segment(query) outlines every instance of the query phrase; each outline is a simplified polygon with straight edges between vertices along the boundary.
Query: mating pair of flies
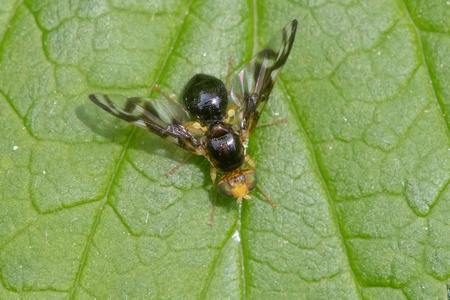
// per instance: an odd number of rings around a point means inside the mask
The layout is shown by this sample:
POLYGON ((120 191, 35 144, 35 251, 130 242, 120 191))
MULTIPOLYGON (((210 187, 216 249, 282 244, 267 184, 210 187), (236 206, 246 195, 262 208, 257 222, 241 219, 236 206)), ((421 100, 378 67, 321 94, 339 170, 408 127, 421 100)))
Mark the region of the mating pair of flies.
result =
POLYGON ((244 199, 251 199, 248 193, 257 186, 275 209, 276 205, 263 190, 257 182, 255 164, 247 153, 248 141, 255 128, 275 83, 292 49, 297 27, 297 20, 293 20, 274 36, 263 50, 258 53, 239 71, 231 78, 231 59, 230 61, 226 85, 214 76, 198 74, 191 78, 185 87, 182 96, 184 106, 176 101, 156 87, 155 89, 167 98, 158 100, 138 97, 129 98, 119 95, 93 94, 89 95, 90 100, 112 115, 152 132, 188 151, 192 154, 166 175, 169 176, 194 154, 206 157, 211 165, 210 173, 214 188, 214 203, 209 225, 212 225, 216 207, 217 191, 223 196, 237 198, 238 204, 244 199), (223 174, 217 182, 217 173, 223 174), (246 162, 251 168, 243 168, 246 162), (124 102, 123 106, 119 105, 120 102, 124 102))

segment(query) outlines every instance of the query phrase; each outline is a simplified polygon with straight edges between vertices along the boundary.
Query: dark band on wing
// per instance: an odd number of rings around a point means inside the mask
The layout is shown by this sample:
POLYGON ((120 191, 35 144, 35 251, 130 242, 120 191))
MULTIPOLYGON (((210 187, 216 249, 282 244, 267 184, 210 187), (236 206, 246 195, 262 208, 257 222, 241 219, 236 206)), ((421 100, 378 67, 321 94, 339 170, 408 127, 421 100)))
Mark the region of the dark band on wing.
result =
POLYGON ((247 129, 249 133, 253 132, 259 119, 260 115, 264 108, 274 85, 278 77, 280 72, 287 60, 293 45, 298 24, 297 20, 294 20, 286 26, 283 29, 278 35, 274 36, 265 49, 258 53, 254 61, 255 65, 253 74, 255 85, 255 89, 253 93, 245 91, 244 94, 244 118, 246 122, 247 129), (277 40, 281 37, 281 41, 277 40))
POLYGON ((89 94, 89 99, 94 103, 112 115, 149 131, 195 154, 199 154, 200 150, 200 144, 191 134, 174 116, 166 116, 166 120, 169 117, 172 124, 163 121, 156 108, 149 103, 144 101, 144 107, 142 107, 136 102, 141 102, 142 98, 128 98, 123 109, 112 101, 108 95, 102 94, 89 94))

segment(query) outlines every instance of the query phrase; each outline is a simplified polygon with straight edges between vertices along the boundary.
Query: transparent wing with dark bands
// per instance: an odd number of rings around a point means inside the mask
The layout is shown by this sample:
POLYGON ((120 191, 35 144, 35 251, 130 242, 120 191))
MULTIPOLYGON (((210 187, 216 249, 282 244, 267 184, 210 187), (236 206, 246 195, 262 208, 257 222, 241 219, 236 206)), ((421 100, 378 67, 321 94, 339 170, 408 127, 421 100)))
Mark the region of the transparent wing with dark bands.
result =
POLYGON ((260 115, 264 108, 274 85, 291 51, 295 37, 298 21, 294 20, 289 23, 277 34, 272 38, 265 48, 261 51, 245 66, 233 77, 230 84, 231 100, 229 106, 235 108, 235 114, 230 123, 238 125, 244 132, 246 137, 249 137, 255 128, 259 119, 260 115))
POLYGON ((109 113, 117 117, 156 134, 173 143, 195 154, 200 154, 200 143, 195 138, 187 129, 183 124, 190 122, 190 116, 183 106, 175 102, 167 100, 160 100, 138 97, 128 98, 122 95, 92 94, 88 96, 90 100, 109 113))

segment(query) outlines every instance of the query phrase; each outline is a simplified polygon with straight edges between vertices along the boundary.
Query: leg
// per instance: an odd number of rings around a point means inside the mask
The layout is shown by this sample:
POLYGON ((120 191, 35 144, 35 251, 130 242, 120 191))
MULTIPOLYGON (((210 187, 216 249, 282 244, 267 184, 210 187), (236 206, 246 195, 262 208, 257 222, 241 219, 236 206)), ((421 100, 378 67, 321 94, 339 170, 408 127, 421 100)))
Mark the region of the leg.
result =
POLYGON ((226 88, 229 96, 230 94, 230 83, 232 68, 232 58, 230 58, 228 64, 228 73, 226 81, 226 88))
POLYGON ((213 190, 214 196, 214 200, 213 207, 210 219, 208 223, 209 226, 212 226, 214 217, 215 215, 216 206, 217 200, 217 187, 215 183, 213 183, 214 192, 213 190))
POLYGON ((153 90, 159 93, 165 97, 167 99, 174 102, 178 103, 177 101, 173 99, 173 98, 166 93, 160 89, 159 88, 159 87, 155 85, 153 88, 153 90))
POLYGON ((256 169, 256 165, 252 158, 247 154, 245 158, 245 160, 251 167, 251 168, 255 170, 256 169))
POLYGON ((283 119, 271 122, 259 124, 258 123, 257 127, 261 127, 271 125, 283 123, 286 123, 287 121, 287 119, 285 118, 283 119))
POLYGON ((257 186, 259 189, 263 194, 269 202, 273 208, 276 208, 277 206, 265 192, 258 183, 257 186))
POLYGON ((213 188, 214 200, 213 207, 210 219, 208 223, 209 226, 212 226, 216 208, 217 198, 217 187, 216 182, 217 172, 212 166, 210 170, 210 175, 212 179, 213 183, 213 188))
POLYGON ((165 175, 168 178, 184 164, 188 160, 193 156, 192 152, 189 156, 182 161, 170 171, 165 175))
POLYGON ((211 166, 210 170, 210 174, 213 184, 215 183, 217 175, 217 172, 215 168, 211 166))
MULTIPOLYGON (((269 202, 273 208, 276 208, 277 206, 265 192, 258 183, 257 186, 262 193, 269 202)), ((252 158, 247 154, 246 157, 246 161, 255 171, 256 169, 256 165, 252 158)), ((251 199, 249 195, 245 195, 247 196, 244 196, 245 199, 251 199)), ((241 203, 239 202, 243 200, 242 199, 238 199, 238 203, 241 203)))

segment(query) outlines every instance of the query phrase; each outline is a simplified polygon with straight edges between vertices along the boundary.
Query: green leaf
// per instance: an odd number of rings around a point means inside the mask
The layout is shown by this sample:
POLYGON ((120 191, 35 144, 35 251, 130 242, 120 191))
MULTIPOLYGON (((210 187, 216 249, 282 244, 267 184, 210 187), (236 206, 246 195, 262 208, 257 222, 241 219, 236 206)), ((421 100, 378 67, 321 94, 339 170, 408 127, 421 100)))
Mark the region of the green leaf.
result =
POLYGON ((450 2, 437 0, 325 1, 183 1, 81 0, 77 1, 3 0, 0 12, 0 299, 106 299, 175 299, 244 299, 447 299, 450 271, 450 2), (213 227, 207 226, 213 203, 208 162, 201 157, 193 158, 168 179, 163 175, 188 155, 183 150, 105 113, 86 98, 93 92, 158 97, 151 89, 156 84, 167 92, 179 95, 190 76, 200 72, 226 79, 228 58, 233 57, 235 71, 294 17, 298 19, 299 27, 294 47, 262 117, 261 123, 288 117, 289 123, 259 128, 250 139, 249 152, 257 163, 259 182, 279 207, 274 211, 258 190, 240 208, 233 200, 219 199, 213 227))

